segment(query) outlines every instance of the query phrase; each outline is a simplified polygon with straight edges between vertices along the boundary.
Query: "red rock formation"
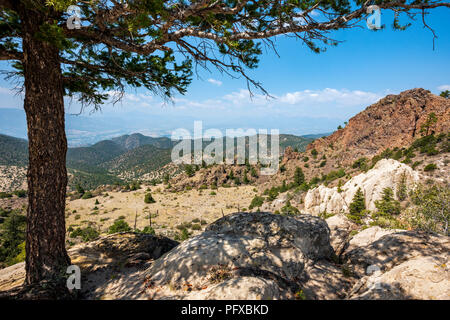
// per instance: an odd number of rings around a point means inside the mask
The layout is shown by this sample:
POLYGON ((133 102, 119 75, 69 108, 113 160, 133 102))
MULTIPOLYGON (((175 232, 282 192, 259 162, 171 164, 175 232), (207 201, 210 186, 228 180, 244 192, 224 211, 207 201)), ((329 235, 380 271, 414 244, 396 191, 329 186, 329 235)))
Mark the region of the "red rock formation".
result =
POLYGON ((426 122, 430 113, 435 113, 438 122, 430 128, 434 133, 450 132, 450 100, 433 94, 429 90, 419 89, 406 90, 398 95, 389 95, 370 106, 349 120, 348 125, 343 129, 338 130, 328 137, 317 139, 307 147, 307 152, 315 148, 320 153, 325 153, 332 156, 343 165, 348 164, 361 156, 371 157, 381 152, 387 148, 403 147, 408 145, 422 135, 421 130, 422 125, 426 122))

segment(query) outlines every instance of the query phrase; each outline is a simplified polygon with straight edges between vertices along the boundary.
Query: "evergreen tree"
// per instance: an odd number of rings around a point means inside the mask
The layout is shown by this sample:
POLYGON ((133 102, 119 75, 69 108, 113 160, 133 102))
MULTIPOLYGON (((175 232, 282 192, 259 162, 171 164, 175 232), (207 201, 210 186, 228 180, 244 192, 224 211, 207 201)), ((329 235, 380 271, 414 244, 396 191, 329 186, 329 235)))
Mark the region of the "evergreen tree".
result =
POLYGON ((186 174, 187 174, 188 177, 191 177, 195 175, 195 171, 193 166, 191 165, 185 165, 184 169, 186 174))
POLYGON ((395 215, 400 214, 400 210, 401 210, 399 201, 395 200, 394 197, 394 193, 392 189, 390 188, 384 188, 381 200, 379 200, 375 201, 375 205, 379 212, 379 214, 391 215, 395 215))
POLYGON ((365 203, 365 198, 361 188, 358 188, 357 192, 356 192, 350 205, 350 214, 354 215, 358 215, 362 213, 366 208, 365 203))
POLYGON ((296 186, 299 186, 305 182, 305 177, 303 171, 300 167, 297 167, 294 174, 294 182, 296 186))

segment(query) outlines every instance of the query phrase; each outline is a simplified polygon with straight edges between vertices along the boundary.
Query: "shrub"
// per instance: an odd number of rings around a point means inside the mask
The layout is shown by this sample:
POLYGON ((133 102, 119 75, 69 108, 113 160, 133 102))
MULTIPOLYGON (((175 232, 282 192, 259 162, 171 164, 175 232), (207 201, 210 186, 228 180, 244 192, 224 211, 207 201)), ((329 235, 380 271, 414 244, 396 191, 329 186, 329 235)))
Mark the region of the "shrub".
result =
POLYGON ((214 195, 212 196, 217 195, 217 193, 213 191, 212 192, 211 190, 210 195, 214 195))
POLYGON ((150 203, 154 203, 156 202, 152 196, 151 193, 147 193, 144 198, 144 202, 150 204, 150 203))
POLYGON ((17 190, 13 192, 13 194, 20 198, 23 198, 27 196, 27 192, 24 190, 17 190))
POLYGON ((176 234, 175 236, 175 240, 179 241, 183 241, 187 240, 190 236, 191 235, 186 228, 185 228, 181 230, 181 232, 176 234))
POLYGON ((114 224, 109 227, 108 234, 111 234, 121 232, 126 232, 131 231, 131 227, 129 226, 127 222, 125 222, 122 218, 121 220, 120 218, 115 220, 114 224))
POLYGON ((433 171, 437 169, 437 165, 433 163, 431 163, 429 164, 424 167, 424 171, 428 172, 429 171, 433 171))
POLYGON ((83 241, 84 242, 88 242, 96 239, 99 237, 99 233, 93 227, 89 226, 88 227, 81 229, 82 228, 78 228, 72 231, 69 236, 72 238, 81 237, 81 238, 83 241))
POLYGON ((292 206, 289 200, 288 200, 285 205, 281 209, 281 214, 284 215, 296 215, 300 213, 300 212, 296 207, 292 206))
POLYGON ((201 230, 202 229, 200 224, 192 224, 191 229, 194 230, 201 230))
POLYGON ((11 198, 12 196, 12 194, 10 193, 4 192, 0 192, 0 199, 7 198, 11 198))
POLYGON ((404 172, 400 177, 400 179, 397 185, 396 196, 397 194, 397 199, 401 201, 405 200, 407 196, 407 190, 406 179, 406 175, 404 172))
POLYGON ((416 161, 412 164, 411 168, 412 166, 412 169, 416 169, 421 163, 422 165, 422 161, 416 161))
POLYGON ((264 198, 259 196, 255 196, 252 200, 250 205, 249 208, 250 210, 254 208, 260 207, 264 202, 264 198))
POLYGON ((155 230, 150 226, 146 226, 141 232, 141 233, 146 234, 148 234, 155 235, 155 230))
POLYGON ((429 232, 434 232, 449 236, 450 208, 450 188, 448 184, 446 185, 435 185, 426 187, 422 185, 418 185, 411 193, 411 198, 416 207, 413 209, 411 221, 412 225, 417 228, 429 232))
POLYGON ((98 200, 99 199, 96 199, 95 204, 95 205, 99 205, 100 204, 98 200))
POLYGON ((188 177, 191 177, 195 175, 195 170, 193 166, 191 165, 185 165, 184 169, 186 174, 187 174, 188 177))
POLYGON ((327 162, 325 160, 321 162, 319 166, 322 167, 324 167, 325 166, 327 162))
POLYGON ((279 191, 277 187, 273 187, 270 189, 266 189, 264 193, 264 194, 268 196, 267 199, 267 201, 271 201, 275 200, 278 196, 279 195, 279 191))
POLYGON ((89 199, 93 197, 92 193, 89 191, 88 191, 84 193, 82 197, 82 199, 89 199))

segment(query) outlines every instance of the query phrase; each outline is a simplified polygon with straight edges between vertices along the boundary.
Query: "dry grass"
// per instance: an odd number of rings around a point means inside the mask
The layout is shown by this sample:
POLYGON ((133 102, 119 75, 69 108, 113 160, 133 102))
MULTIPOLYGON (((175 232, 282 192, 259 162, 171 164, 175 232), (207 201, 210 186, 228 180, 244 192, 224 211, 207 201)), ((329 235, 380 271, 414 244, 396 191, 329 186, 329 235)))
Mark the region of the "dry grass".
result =
MULTIPOLYGON (((145 226, 149 226, 149 215, 151 214, 152 226, 157 234, 168 235, 172 232, 178 232, 176 226, 185 223, 189 223, 193 220, 198 221, 205 220, 208 224, 212 222, 225 215, 235 212, 239 209, 247 208, 255 194, 253 186, 245 186, 214 189, 216 195, 211 195, 211 190, 191 190, 172 193, 165 190, 163 185, 153 186, 143 186, 140 190, 129 192, 108 192, 107 196, 102 195, 89 199, 79 199, 67 202, 66 211, 66 225, 74 227, 92 225, 96 226, 102 234, 107 233, 109 226, 113 224, 115 220, 121 216, 125 216, 125 221, 133 228, 137 211, 137 228, 142 230, 145 226), (156 203, 148 204, 144 202, 144 198, 148 187, 156 203), (97 199, 99 204, 95 204, 97 199), (94 210, 95 206, 99 210, 94 210)), ((202 231, 197 229, 194 234, 202 231)))

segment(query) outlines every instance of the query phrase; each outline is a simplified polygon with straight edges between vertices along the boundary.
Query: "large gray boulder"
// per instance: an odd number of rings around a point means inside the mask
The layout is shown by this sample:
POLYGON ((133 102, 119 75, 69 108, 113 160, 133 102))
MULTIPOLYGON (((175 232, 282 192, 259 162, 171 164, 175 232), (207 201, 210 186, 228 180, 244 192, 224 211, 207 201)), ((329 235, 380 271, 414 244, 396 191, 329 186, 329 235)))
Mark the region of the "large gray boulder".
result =
POLYGON ((329 259, 335 255, 329 241, 329 230, 324 220, 313 216, 305 215, 294 217, 282 216, 264 212, 256 213, 237 213, 221 218, 209 226, 203 233, 184 242, 154 262, 147 272, 147 280, 151 285, 148 293, 155 298, 168 298, 179 297, 180 291, 193 292, 183 298, 188 298, 200 290, 209 290, 202 294, 202 298, 230 298, 234 293, 240 297, 255 297, 255 295, 266 298, 287 298, 300 288, 299 284, 308 279, 306 269, 317 261, 323 259, 329 259), (211 294, 211 286, 215 286, 218 292, 211 294), (260 292, 255 293, 254 287, 261 287, 260 292), (275 282, 278 289, 274 289, 275 282))

